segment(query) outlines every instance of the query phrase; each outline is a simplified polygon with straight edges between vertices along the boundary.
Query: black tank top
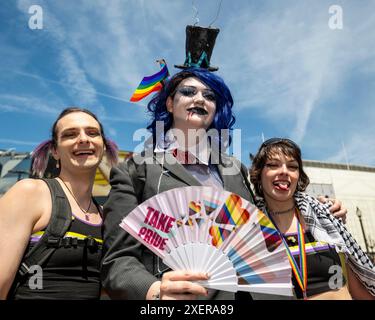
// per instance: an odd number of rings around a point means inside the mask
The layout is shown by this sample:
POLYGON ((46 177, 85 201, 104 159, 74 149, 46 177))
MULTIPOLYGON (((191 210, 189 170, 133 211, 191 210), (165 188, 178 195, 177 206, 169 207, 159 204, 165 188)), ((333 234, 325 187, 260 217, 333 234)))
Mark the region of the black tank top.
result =
MULTIPOLYGON (((310 231, 306 231, 305 235, 307 270, 307 297, 336 289, 339 289, 346 284, 346 272, 344 260, 340 259, 340 254, 337 253, 334 247, 326 243, 316 241, 310 231)), ((298 237, 297 233, 291 233, 283 235, 298 265, 299 265, 299 260, 298 237)), ((300 299, 303 298, 303 294, 293 273, 292 281, 296 297, 300 299)))
MULTIPOLYGON (((30 288, 29 281, 32 281, 32 275, 26 276, 24 280, 17 289, 14 296, 15 299, 99 299, 101 289, 100 280, 100 266, 102 241, 101 230, 101 225, 91 225, 87 222, 79 219, 72 214, 72 224, 62 240, 60 247, 56 249, 43 268, 42 281, 42 289, 35 288, 30 288), (95 241, 91 240, 93 237, 95 241)), ((44 231, 40 231, 31 236, 28 248, 26 252, 32 248, 42 235, 44 231)))

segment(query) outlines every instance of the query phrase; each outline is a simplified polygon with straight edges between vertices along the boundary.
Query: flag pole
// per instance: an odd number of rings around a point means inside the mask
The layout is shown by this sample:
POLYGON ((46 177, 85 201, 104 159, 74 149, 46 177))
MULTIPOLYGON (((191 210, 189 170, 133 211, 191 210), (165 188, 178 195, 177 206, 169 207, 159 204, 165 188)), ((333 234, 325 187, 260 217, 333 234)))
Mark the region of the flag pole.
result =
POLYGON ((342 140, 342 145, 345 159, 348 171, 349 169, 350 171, 350 167, 347 154, 344 142, 342 140))

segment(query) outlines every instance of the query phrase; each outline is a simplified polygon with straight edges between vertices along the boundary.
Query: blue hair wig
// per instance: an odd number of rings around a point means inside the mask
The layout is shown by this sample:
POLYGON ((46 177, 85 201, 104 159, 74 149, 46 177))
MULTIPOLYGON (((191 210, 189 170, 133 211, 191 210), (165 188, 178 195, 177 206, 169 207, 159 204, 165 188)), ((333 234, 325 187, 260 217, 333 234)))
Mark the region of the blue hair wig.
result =
MULTIPOLYGON (((156 94, 150 101, 147 107, 152 119, 151 123, 148 125, 147 129, 151 131, 153 135, 153 143, 156 144, 156 122, 161 120, 164 124, 164 134, 171 128, 173 121, 173 115, 168 112, 166 105, 167 98, 174 95, 177 87, 181 81, 189 77, 193 77, 198 79, 214 91, 216 98, 216 111, 214 119, 208 130, 215 129, 219 132, 219 143, 222 143, 221 129, 226 129, 231 132, 235 122, 235 118, 232 111, 233 99, 230 90, 224 82, 222 78, 207 70, 202 68, 188 68, 174 75, 166 84, 161 91, 156 94)), ((231 140, 230 134, 228 143, 230 146, 231 140)))

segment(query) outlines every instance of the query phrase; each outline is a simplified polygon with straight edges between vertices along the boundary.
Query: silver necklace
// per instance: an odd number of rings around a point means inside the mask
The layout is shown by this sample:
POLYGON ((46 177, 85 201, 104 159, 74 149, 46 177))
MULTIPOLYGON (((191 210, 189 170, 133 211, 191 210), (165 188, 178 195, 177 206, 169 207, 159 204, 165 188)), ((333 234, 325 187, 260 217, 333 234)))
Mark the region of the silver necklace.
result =
POLYGON ((295 209, 296 206, 294 204, 292 207, 286 210, 282 211, 269 211, 271 210, 267 211, 270 213, 268 214, 278 215, 287 213, 295 209))
POLYGON ((85 219, 86 221, 90 221, 90 213, 88 213, 89 210, 91 206, 92 202, 92 197, 90 197, 90 201, 87 210, 83 209, 76 198, 73 193, 64 181, 59 177, 57 178, 62 181, 65 186, 68 190, 70 194, 71 194, 75 201, 78 206, 85 215, 85 219))

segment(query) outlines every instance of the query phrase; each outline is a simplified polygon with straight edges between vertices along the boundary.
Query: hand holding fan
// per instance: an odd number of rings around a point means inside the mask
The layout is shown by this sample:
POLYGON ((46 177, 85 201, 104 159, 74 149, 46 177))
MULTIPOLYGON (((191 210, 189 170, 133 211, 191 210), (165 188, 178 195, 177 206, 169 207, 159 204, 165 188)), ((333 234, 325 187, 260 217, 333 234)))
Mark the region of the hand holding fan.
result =
POLYGON ((211 275, 209 280, 198 282, 204 287, 235 292, 239 290, 253 292, 286 295, 292 295, 291 270, 285 247, 277 231, 271 221, 258 209, 254 205, 237 195, 230 192, 209 187, 198 187, 176 188, 157 195, 143 202, 123 219, 120 226, 161 258, 165 264, 174 270, 187 270, 201 272, 206 272, 211 275))

